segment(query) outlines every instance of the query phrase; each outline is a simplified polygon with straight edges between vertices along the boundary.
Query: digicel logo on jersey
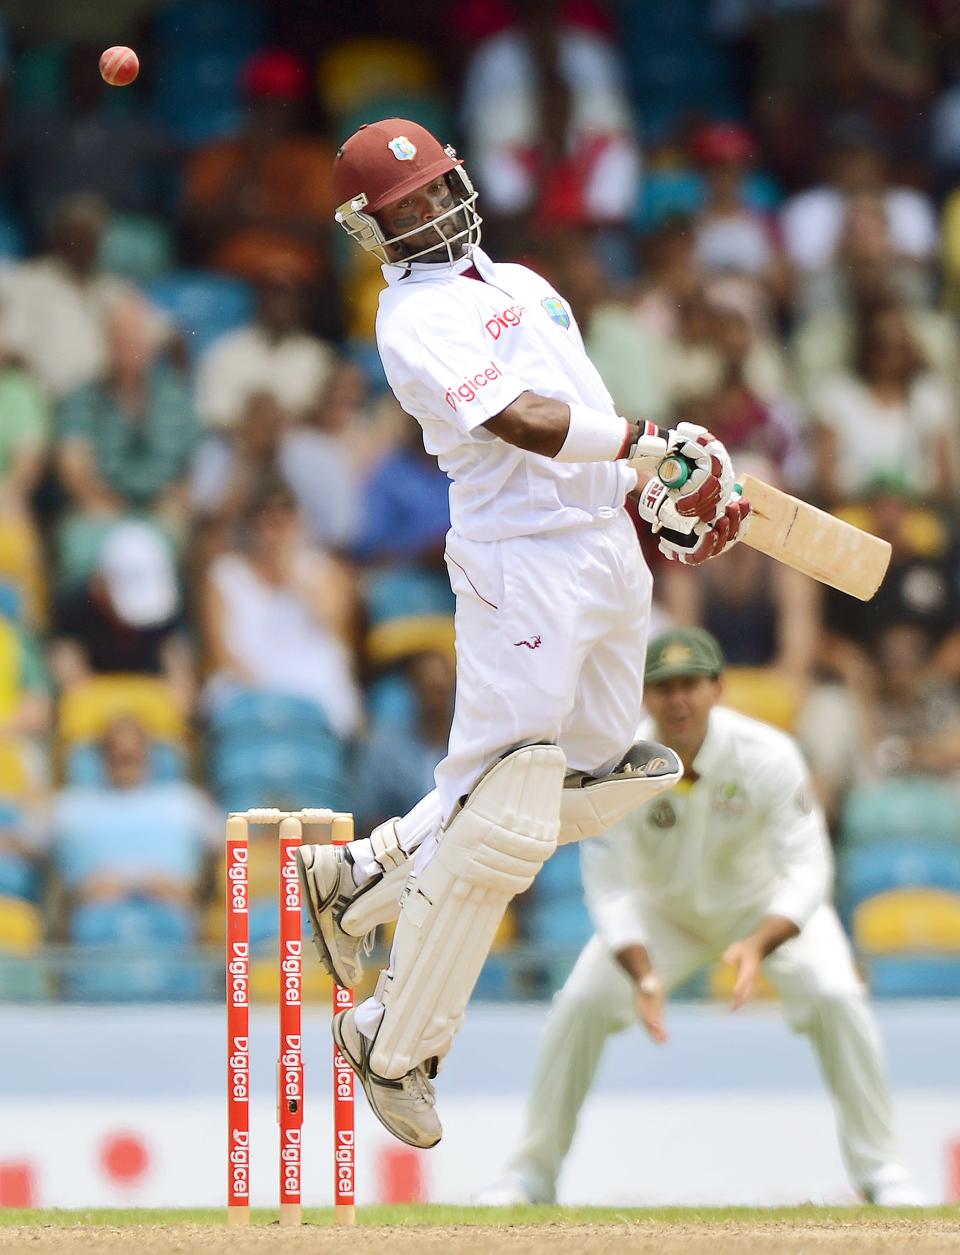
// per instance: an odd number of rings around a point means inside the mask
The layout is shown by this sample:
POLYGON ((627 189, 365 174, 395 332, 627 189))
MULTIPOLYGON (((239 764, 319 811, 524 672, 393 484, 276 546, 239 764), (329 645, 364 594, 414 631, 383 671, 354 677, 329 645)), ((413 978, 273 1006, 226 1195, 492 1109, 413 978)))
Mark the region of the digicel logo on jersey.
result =
POLYGON ((469 403, 475 399, 479 389, 502 377, 502 372, 497 364, 491 360, 484 370, 475 375, 465 377, 459 384, 447 390, 444 397, 445 403, 455 410, 458 406, 458 399, 469 403))
POLYGON ((485 330, 496 342, 503 332, 519 325, 523 314, 527 312, 526 307, 519 305, 514 305, 497 314, 484 324, 485 330))

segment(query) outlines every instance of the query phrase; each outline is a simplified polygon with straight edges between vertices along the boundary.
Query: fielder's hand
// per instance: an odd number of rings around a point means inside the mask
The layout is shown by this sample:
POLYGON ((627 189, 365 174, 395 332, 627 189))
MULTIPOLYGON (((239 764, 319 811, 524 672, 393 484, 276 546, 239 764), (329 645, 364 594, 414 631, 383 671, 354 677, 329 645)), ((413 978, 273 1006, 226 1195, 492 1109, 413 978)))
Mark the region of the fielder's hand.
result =
POLYGON ((684 485, 669 490, 679 515, 710 524, 721 517, 734 485, 734 472, 730 457, 724 445, 704 427, 682 421, 670 433, 667 456, 681 456, 692 468, 684 485))
POLYGON ((755 995, 763 954, 760 946, 754 938, 750 937, 745 940, 733 943, 724 953, 723 961, 736 967, 736 973, 732 1001, 732 1010, 738 1010, 755 995))
POLYGON ((663 1017, 666 995, 659 977, 651 971, 635 982, 635 1005, 638 1019, 654 1042, 661 1045, 668 1040, 668 1034, 664 1026, 663 1017))

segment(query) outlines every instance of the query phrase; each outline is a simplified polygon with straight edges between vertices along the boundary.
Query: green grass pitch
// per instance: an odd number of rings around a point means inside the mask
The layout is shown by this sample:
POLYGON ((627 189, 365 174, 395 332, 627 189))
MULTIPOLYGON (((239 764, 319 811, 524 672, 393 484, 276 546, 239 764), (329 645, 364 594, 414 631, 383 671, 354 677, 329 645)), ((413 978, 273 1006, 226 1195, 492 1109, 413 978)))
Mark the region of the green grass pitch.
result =
MULTIPOLYGON (((773 1224, 781 1223, 854 1224, 860 1219, 875 1223, 886 1218, 914 1219, 960 1219, 959 1207, 879 1209, 869 1207, 711 1208, 556 1207, 546 1206, 491 1208, 433 1205, 359 1206, 356 1219, 360 1226, 436 1226, 504 1224, 533 1226, 563 1221, 569 1224, 611 1224, 641 1221, 684 1224, 713 1224, 726 1222, 773 1224)), ((0 1209, 0 1226, 105 1226, 109 1227, 183 1224, 226 1225, 225 1208, 215 1209, 150 1209, 34 1210, 0 1209)), ((303 1219, 308 1225, 331 1226, 334 1222, 333 1209, 304 1208, 303 1219)), ((277 1223, 276 1209, 252 1209, 251 1220, 255 1226, 277 1223)))

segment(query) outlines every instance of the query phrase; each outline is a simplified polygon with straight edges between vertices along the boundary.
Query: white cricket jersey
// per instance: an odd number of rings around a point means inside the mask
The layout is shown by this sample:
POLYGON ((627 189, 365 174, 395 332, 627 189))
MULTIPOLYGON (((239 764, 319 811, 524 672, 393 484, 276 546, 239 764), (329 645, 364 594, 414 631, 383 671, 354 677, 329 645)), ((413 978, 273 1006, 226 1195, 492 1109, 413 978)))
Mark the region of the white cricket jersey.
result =
POLYGON ((450 508, 453 529, 468 540, 489 541, 590 525, 619 511, 637 476, 624 462, 564 463, 516 448, 482 427, 526 390, 615 415, 613 400, 587 354, 569 306, 540 275, 521 265, 494 263, 476 246, 453 266, 413 263, 405 270, 383 266, 388 286, 381 294, 377 323, 378 347, 388 382, 402 408, 421 424, 425 447, 451 479, 450 508), (473 265, 484 281, 463 275, 473 265))
MULTIPOLYGON (((725 707, 711 710, 707 735, 694 764, 696 782, 682 781, 677 788, 651 801, 605 835, 582 843, 581 857, 588 905, 599 936, 611 951, 646 940, 645 912, 651 908, 701 939, 723 936, 732 923, 749 911, 786 916, 802 928, 826 898, 831 878, 829 845, 822 815, 814 803, 807 769, 795 742, 783 732, 725 707)), ((638 730, 637 739, 660 739, 649 719, 638 730)))

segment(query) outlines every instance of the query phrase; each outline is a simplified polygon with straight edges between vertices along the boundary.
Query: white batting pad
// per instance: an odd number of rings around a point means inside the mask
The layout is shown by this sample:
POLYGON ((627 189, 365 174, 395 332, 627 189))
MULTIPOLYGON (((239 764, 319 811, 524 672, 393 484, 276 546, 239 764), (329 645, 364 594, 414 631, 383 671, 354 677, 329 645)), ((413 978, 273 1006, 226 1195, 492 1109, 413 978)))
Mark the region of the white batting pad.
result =
POLYGON ((440 836, 437 851, 421 875, 409 883, 402 902, 389 971, 382 973, 375 995, 385 1008, 371 1055, 372 1070, 382 1078, 397 1079, 427 1059, 447 1054, 509 901, 530 886, 539 869, 556 848, 565 764, 564 752, 555 745, 532 745, 510 752, 484 775, 440 836))
POLYGON ((562 845, 601 834, 660 793, 672 787, 683 777, 682 765, 674 750, 654 742, 636 742, 612 772, 602 777, 568 775, 564 783, 560 813, 560 830, 558 844, 562 845))

